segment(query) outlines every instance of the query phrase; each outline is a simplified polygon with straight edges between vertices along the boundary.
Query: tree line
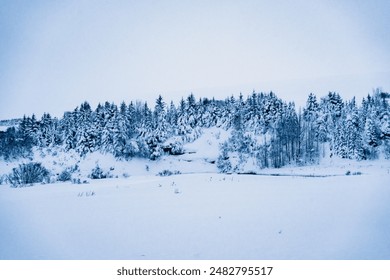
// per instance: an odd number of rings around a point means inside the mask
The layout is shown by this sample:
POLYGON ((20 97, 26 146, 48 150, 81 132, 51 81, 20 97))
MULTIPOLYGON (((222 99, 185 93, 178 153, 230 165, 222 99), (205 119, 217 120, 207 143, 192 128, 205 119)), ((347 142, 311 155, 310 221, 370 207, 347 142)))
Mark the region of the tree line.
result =
POLYGON ((30 156, 33 147, 60 147, 66 150, 76 150, 81 157, 96 151, 112 154, 119 159, 129 159, 137 157, 155 160, 164 155, 178 155, 184 153, 183 145, 197 139, 205 128, 218 127, 230 131, 230 137, 220 146, 220 154, 217 163, 222 172, 233 172, 249 163, 261 168, 284 166, 288 164, 316 164, 324 155, 360 160, 375 159, 382 155, 390 159, 390 119, 389 94, 376 89, 372 94, 367 95, 358 106, 355 98, 345 102, 338 93, 332 92, 318 100, 315 94, 309 94, 305 108, 297 110, 292 102, 285 102, 272 93, 254 93, 244 98, 242 94, 237 97, 232 96, 222 100, 203 98, 196 100, 193 94, 181 100, 177 106, 171 101, 168 105, 160 94, 152 108, 145 102, 123 102, 118 106, 113 103, 106 102, 93 109, 87 101, 72 111, 64 113, 63 118, 53 118, 47 112, 38 120, 35 115, 23 117, 17 126, 13 126, 0 133, 0 155, 5 161, 30 156))

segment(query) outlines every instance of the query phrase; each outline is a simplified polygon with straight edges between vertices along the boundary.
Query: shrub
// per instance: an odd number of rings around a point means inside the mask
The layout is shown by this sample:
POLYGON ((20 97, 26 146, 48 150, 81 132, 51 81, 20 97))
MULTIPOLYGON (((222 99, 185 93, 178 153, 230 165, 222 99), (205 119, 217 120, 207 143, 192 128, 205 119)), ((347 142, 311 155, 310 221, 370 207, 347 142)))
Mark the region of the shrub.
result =
POLYGON ((164 170, 158 173, 159 176, 169 176, 174 175, 181 174, 181 172, 176 170, 174 171, 166 170, 164 170))
POLYGON ((71 182, 74 184, 89 184, 89 183, 86 179, 81 177, 79 173, 78 176, 77 174, 74 178, 72 175, 71 182))
POLYGON ((163 152, 172 155, 180 155, 184 154, 184 150, 183 143, 182 139, 179 137, 173 137, 175 138, 171 139, 164 144, 161 148, 162 148, 163 152))
POLYGON ((183 143, 181 141, 177 141, 173 143, 172 142, 171 150, 170 154, 175 155, 180 155, 184 154, 184 150, 183 143))
POLYGON ((18 168, 13 168, 12 173, 8 175, 8 180, 13 187, 25 186, 25 185, 44 182, 49 180, 49 172, 46 168, 41 165, 41 163, 32 162, 25 164, 19 164, 18 168))
POLYGON ((218 157, 217 162, 217 166, 218 170, 222 173, 228 173, 232 172, 232 165, 229 159, 227 152, 224 152, 218 157))
POLYGON ((356 172, 352 172, 348 170, 345 174, 346 175, 362 175, 362 172, 358 171, 356 172))
POLYGON ((92 173, 90 174, 90 178, 93 179, 102 179, 107 178, 107 174, 103 172, 103 171, 99 166, 98 164, 93 170, 92 168, 92 173))
POLYGON ((72 179, 72 175, 70 171, 66 169, 67 170, 64 170, 60 173, 58 177, 58 181, 64 182, 69 181, 72 179))

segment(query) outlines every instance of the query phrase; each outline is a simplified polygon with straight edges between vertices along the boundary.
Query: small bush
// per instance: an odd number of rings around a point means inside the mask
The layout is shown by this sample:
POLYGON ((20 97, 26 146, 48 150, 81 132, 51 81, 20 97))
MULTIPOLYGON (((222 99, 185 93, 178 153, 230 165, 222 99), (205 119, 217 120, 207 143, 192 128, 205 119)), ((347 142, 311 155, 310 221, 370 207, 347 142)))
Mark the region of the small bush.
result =
POLYGON ((174 171, 166 170, 164 170, 158 173, 159 176, 169 176, 174 175, 181 174, 181 172, 176 170, 174 171))
POLYGON ((75 184, 81 184, 82 183, 80 178, 72 178, 72 183, 75 184))
POLYGON ((57 180, 63 182, 70 181, 72 179, 72 175, 70 171, 69 170, 66 170, 62 171, 59 175, 57 180))
POLYGON ((172 142, 170 154, 173 155, 180 155, 184 154, 184 150, 183 143, 181 141, 177 141, 173 143, 172 142))
POLYGON ((232 165, 227 154, 223 154, 225 155, 220 155, 217 160, 217 166, 218 170, 222 173, 231 173, 232 171, 232 165))
POLYGON ((71 182, 74 184, 89 184, 89 182, 87 180, 79 178, 80 177, 73 178, 72 176, 71 182))
POLYGON ((25 186, 31 184, 37 183, 41 183, 49 180, 49 172, 46 168, 41 165, 41 163, 32 162, 25 164, 19 164, 19 168, 13 168, 12 174, 9 174, 8 179, 10 183, 13 187, 25 186))
POLYGON ((352 172, 348 170, 345 174, 346 175, 362 175, 362 172, 358 171, 356 172, 352 172))
POLYGON ((92 168, 92 172, 89 177, 92 179, 103 179, 108 177, 106 172, 105 174, 102 169, 97 165, 93 170, 92 168))

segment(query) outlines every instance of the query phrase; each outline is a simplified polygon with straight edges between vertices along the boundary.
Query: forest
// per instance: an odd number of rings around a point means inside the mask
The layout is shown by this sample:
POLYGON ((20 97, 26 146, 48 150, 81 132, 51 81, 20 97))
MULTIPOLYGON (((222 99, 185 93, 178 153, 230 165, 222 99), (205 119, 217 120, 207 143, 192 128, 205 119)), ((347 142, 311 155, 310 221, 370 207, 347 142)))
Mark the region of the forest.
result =
POLYGON ((145 158, 156 160, 165 155, 175 156, 185 153, 183 145, 197 139, 204 129, 216 127, 230 132, 230 137, 220 145, 220 154, 216 163, 220 171, 226 173, 233 172, 249 161, 254 162, 258 168, 278 168, 291 164, 304 165, 317 164, 324 155, 357 160, 372 160, 381 157, 390 159, 390 111, 389 102, 390 94, 376 89, 358 104, 355 98, 345 101, 338 93, 332 92, 318 99, 315 94, 309 94, 304 108, 297 109, 294 103, 281 100, 273 93, 253 93, 245 97, 241 94, 237 97, 232 96, 222 100, 203 98, 196 99, 192 93, 176 105, 172 102, 166 103, 160 94, 152 108, 145 102, 137 101, 118 105, 108 102, 98 105, 94 110, 87 101, 70 112, 65 112, 62 118, 54 118, 47 112, 38 120, 35 115, 25 116, 5 131, 0 131, 0 157, 6 161, 29 158, 33 147, 46 148, 58 147, 66 151, 74 150, 82 157, 92 152, 112 153, 119 160, 128 160, 132 158, 145 158))

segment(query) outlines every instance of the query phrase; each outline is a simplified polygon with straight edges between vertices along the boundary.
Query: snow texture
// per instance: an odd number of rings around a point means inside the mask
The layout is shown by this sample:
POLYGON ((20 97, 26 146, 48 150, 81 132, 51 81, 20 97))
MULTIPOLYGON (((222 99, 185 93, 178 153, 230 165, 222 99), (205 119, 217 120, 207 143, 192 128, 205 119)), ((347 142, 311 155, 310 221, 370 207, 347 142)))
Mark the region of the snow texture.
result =
MULTIPOLYGON (((111 154, 92 153, 81 161, 76 153, 46 153, 35 151, 34 158, 54 168, 51 172, 60 171, 64 165, 79 164, 79 175, 84 184, 74 184, 70 182, 47 184, 21 188, 11 188, 7 185, 0 185, 0 259, 390 259, 390 202, 390 162, 385 160, 355 162, 351 160, 334 158, 322 161, 321 166, 290 166, 279 169, 264 169, 261 175, 218 174, 215 164, 210 163, 218 155, 211 151, 208 155, 203 152, 205 148, 216 145, 215 141, 223 141, 225 137, 220 137, 218 130, 212 129, 194 142, 184 147, 188 153, 177 157, 168 156, 155 161, 143 159, 118 162, 111 154), (88 178, 88 173, 97 165, 112 174, 111 178, 96 180, 88 178), (155 175, 164 170, 178 171, 182 174, 163 177, 155 175)), ((1 170, 10 169, 12 164, 1 162, 1 170)))

